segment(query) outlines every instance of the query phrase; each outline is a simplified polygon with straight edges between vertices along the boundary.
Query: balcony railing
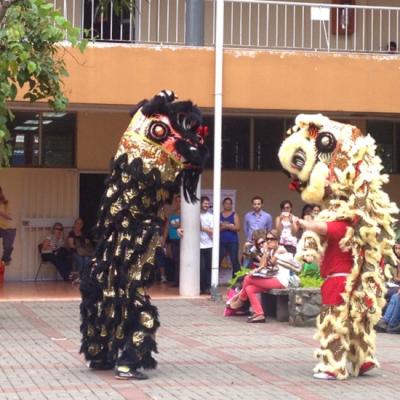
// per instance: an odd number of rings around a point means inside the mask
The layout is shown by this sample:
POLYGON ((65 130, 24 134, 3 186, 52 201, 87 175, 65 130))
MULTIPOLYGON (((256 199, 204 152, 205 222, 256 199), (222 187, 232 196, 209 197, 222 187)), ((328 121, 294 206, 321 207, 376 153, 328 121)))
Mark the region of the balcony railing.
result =
MULTIPOLYGON (((397 45, 400 40, 400 7, 368 6, 357 6, 290 1, 241 0, 225 0, 224 25, 224 42, 227 47, 309 51, 376 53, 397 52, 397 45)), ((57 8, 76 26, 83 28, 84 36, 95 42, 116 42, 173 45, 186 45, 186 23, 199 23, 186 18, 186 0, 133 0, 134 5, 131 10, 124 10, 120 15, 114 12, 112 1, 108 9, 101 12, 97 9, 98 0, 54 0, 57 8)), ((205 46, 213 46, 215 35, 215 0, 204 0, 203 15, 203 34, 199 41, 205 46)))

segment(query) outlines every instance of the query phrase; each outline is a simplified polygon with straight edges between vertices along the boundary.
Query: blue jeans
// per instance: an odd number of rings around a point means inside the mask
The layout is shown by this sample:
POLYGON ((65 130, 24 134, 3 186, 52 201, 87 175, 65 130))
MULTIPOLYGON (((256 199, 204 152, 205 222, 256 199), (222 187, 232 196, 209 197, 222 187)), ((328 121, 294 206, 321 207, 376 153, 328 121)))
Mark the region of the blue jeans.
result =
POLYGON ((232 264, 233 272, 233 274, 240 270, 240 266, 238 257, 238 253, 239 243, 237 242, 220 242, 220 259, 219 261, 220 265, 223 258, 227 253, 229 257, 232 264))
POLYGON ((399 324, 400 322, 400 294, 396 294, 391 297, 391 298, 383 318, 388 324, 389 327, 393 327, 399 324))
POLYGON ((82 275, 82 273, 84 269, 89 263, 91 259, 91 257, 87 256, 81 256, 75 253, 73 253, 73 261, 77 268, 80 278, 82 275))

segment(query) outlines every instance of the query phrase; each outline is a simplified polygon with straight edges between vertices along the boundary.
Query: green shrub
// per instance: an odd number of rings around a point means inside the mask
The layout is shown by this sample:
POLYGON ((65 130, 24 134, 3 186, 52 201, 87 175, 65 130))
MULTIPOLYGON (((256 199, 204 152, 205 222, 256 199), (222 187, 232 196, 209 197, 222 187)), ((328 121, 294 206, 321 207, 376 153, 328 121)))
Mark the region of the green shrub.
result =
POLYGON ((303 269, 300 275, 300 287, 309 288, 314 288, 312 287, 318 288, 321 286, 324 281, 320 276, 320 272, 319 267, 317 264, 313 263, 306 263, 303 265, 303 269))
POLYGON ((236 285, 239 279, 247 275, 251 270, 250 268, 242 267, 241 268, 241 269, 235 273, 235 274, 228 282, 228 287, 232 288, 233 287, 236 285))

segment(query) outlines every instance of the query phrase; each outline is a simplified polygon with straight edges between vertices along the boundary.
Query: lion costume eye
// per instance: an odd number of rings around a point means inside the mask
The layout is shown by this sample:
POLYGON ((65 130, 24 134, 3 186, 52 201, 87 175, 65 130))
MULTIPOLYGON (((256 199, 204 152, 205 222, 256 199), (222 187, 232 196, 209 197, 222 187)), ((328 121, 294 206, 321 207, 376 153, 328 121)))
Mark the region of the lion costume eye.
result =
POLYGON ((160 142, 163 141, 169 136, 170 132, 170 128, 165 123, 158 121, 152 123, 149 128, 148 135, 150 139, 160 142))
POLYGON ((316 139, 316 146, 319 153, 330 153, 336 148, 337 142, 337 141, 335 137, 332 133, 328 132, 321 132, 316 139))

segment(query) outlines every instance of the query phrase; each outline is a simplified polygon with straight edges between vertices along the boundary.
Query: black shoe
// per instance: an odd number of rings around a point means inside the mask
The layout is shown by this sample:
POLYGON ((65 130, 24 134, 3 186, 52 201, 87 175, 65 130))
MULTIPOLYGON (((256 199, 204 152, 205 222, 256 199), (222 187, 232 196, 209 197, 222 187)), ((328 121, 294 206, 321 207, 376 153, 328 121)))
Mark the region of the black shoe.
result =
POLYGON ((264 315, 259 315, 255 314, 250 318, 248 318, 247 322, 250 323, 265 323, 266 321, 266 319, 264 315))
POLYGON ((121 366, 117 368, 115 376, 116 379, 125 380, 144 380, 148 379, 148 376, 141 372, 136 370, 130 369, 129 367, 121 366))
POLYGON ((99 370, 110 370, 114 369, 114 364, 109 362, 103 361, 97 361, 93 360, 89 362, 88 366, 90 369, 99 370))
POLYGON ((400 333, 400 323, 394 326, 388 326, 387 331, 389 333, 398 333, 396 334, 400 333))
POLYGON ((387 332, 388 324, 385 319, 381 318, 378 322, 376 326, 375 325, 375 330, 378 332, 387 332))

